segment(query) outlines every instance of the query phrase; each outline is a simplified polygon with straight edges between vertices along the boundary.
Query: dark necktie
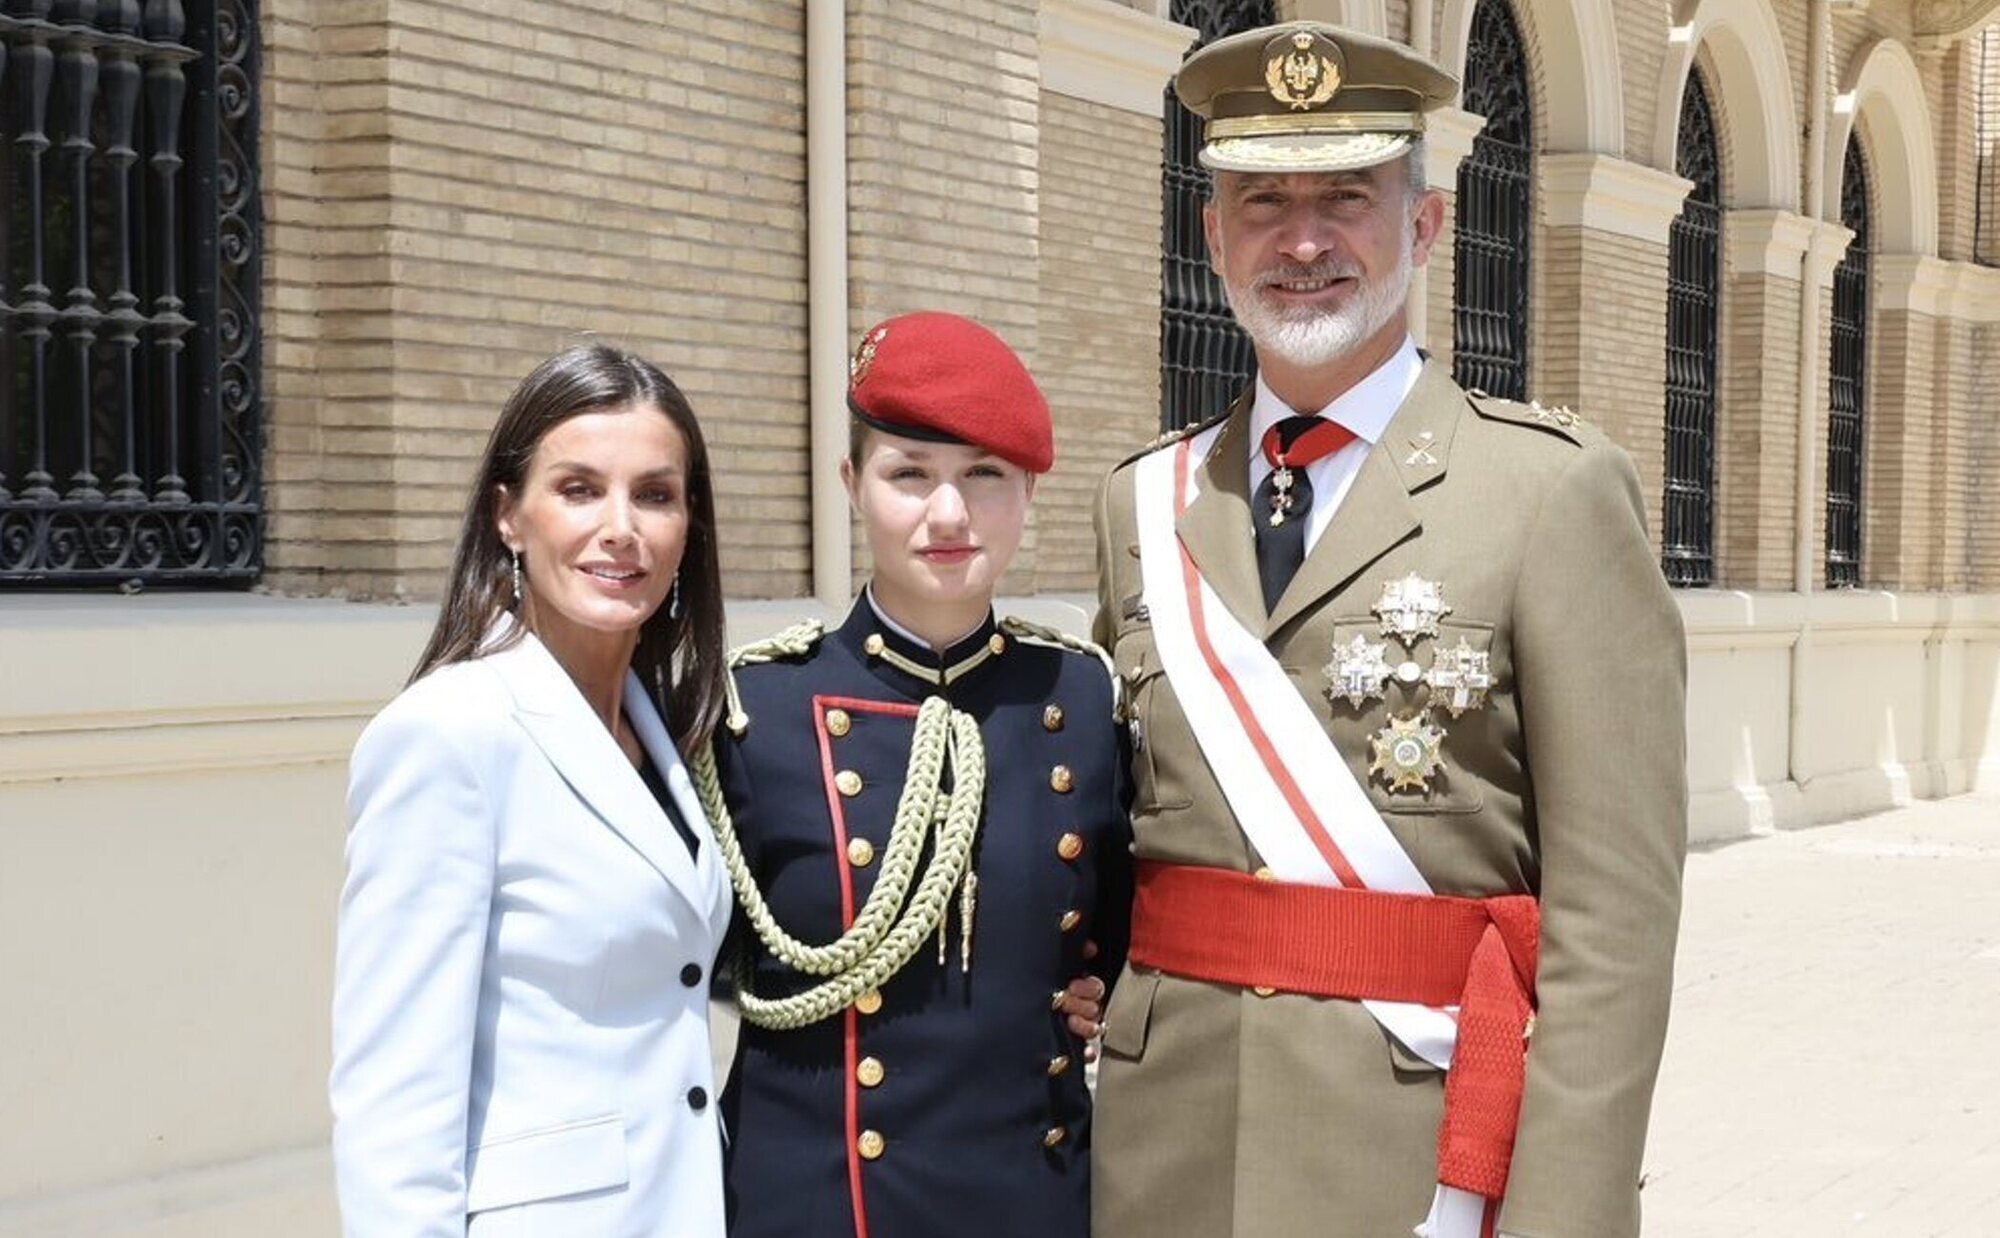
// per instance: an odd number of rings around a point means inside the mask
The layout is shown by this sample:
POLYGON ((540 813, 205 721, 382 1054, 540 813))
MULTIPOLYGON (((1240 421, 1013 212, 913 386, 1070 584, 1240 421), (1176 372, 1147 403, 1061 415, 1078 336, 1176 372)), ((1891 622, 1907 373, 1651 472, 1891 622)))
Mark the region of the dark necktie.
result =
POLYGON ((1356 436, 1340 423, 1320 417, 1294 416, 1281 420, 1266 431, 1259 448, 1272 470, 1258 487, 1251 506, 1259 573, 1267 614, 1273 611, 1303 559, 1312 492, 1305 467, 1347 445, 1356 436))

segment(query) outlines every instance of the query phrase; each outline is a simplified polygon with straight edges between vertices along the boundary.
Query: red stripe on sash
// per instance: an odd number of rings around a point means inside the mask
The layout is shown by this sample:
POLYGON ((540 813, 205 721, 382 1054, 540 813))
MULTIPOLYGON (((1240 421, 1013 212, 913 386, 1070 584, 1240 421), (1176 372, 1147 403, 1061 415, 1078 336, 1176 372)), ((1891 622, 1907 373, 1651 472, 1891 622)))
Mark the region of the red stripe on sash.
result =
MULTIPOLYGON (((1216 652, 1209 637, 1201 599, 1201 579, 1190 555, 1177 538, 1194 639, 1209 669, 1216 678, 1259 757, 1314 844, 1342 885, 1358 889, 1366 886, 1341 851, 1280 758, 1238 684, 1216 652)), ((1190 442, 1184 439, 1176 449, 1175 520, 1185 512, 1190 464, 1190 442)))

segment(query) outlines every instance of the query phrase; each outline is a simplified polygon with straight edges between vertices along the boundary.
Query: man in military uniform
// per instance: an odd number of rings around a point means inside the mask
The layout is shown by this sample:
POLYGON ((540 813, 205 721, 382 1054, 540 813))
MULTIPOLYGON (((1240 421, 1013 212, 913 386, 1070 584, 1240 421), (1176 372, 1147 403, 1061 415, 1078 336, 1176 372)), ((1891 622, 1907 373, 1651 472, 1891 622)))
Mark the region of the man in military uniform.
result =
POLYGON ((1115 468, 1100 499, 1100 630, 1126 686, 1134 742, 1136 898, 1127 972, 1112 993, 1101 1073, 1094 1212, 1097 1238, 1386 1238, 1416 1231, 1434 1238, 1630 1238, 1639 1232, 1640 1159, 1667 1017, 1685 838, 1684 633, 1652 553, 1632 462, 1570 411, 1467 393, 1409 340, 1404 302, 1411 269, 1425 261, 1442 225, 1442 200, 1423 186, 1423 117, 1456 95, 1456 81, 1402 46, 1324 25, 1297 22, 1222 39, 1189 58, 1175 81, 1180 99, 1207 122, 1203 160, 1216 176, 1203 219, 1212 262, 1255 346, 1260 374, 1223 417, 1115 468))

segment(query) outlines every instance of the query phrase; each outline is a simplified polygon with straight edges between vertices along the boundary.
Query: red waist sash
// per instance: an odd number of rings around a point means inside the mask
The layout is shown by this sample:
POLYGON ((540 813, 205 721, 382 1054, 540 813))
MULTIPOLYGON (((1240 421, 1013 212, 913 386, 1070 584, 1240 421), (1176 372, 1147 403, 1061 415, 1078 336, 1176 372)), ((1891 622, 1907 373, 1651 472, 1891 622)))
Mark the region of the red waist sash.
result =
POLYGON ((1457 1041, 1446 1083, 1445 1111, 1439 1137, 1439 1182, 1494 1199, 1504 1196, 1524 1085, 1527 1036, 1531 1034, 1540 909, 1532 895, 1509 895, 1483 899, 1401 894, 1270 881, 1233 871, 1143 861, 1139 864, 1129 956, 1133 962, 1184 978, 1327 997, 1460 1006, 1457 1041))

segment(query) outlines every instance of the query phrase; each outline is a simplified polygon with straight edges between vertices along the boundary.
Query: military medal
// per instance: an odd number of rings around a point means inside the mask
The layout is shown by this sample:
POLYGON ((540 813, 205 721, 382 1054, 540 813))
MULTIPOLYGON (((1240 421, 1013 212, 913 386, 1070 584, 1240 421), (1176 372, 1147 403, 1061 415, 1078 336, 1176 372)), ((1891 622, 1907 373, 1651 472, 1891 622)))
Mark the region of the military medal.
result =
POLYGON ((1291 492, 1294 484, 1294 473, 1288 465, 1279 464, 1272 475, 1271 512, 1268 519, 1272 527, 1281 527, 1295 502, 1291 492))
POLYGON ((1418 638, 1438 636, 1438 620, 1453 609, 1443 601, 1443 585, 1439 582, 1426 580, 1412 573, 1402 579, 1385 582, 1381 596, 1371 609, 1379 617, 1382 634, 1395 636, 1406 647, 1413 649, 1418 638))
POLYGON ((1440 748, 1446 734, 1441 729, 1427 722, 1421 713, 1407 718, 1392 718, 1387 725, 1370 738, 1372 758, 1369 775, 1383 777, 1391 792, 1414 791, 1429 792, 1431 778, 1443 770, 1440 748))
POLYGON ((1345 699, 1351 708, 1360 709, 1370 700, 1382 697, 1387 682, 1393 672, 1386 660, 1387 643, 1371 643, 1363 635, 1356 635, 1348 643, 1336 646, 1334 660, 1323 669, 1329 681, 1328 696, 1334 700, 1345 699))
POLYGON ((1282 526, 1300 504, 1301 497, 1308 506, 1311 502, 1310 488, 1303 497, 1296 490, 1299 480, 1295 471, 1336 452, 1354 440, 1354 433, 1339 422, 1319 417, 1293 416, 1269 427, 1264 433, 1259 449, 1272 470, 1269 479, 1271 487, 1269 523, 1273 528, 1282 526))
POLYGON ((1462 636, 1454 648, 1438 650, 1424 679, 1431 691, 1430 706, 1445 708, 1454 720, 1467 711, 1484 707, 1493 684, 1490 655, 1487 651, 1474 649, 1462 636))

